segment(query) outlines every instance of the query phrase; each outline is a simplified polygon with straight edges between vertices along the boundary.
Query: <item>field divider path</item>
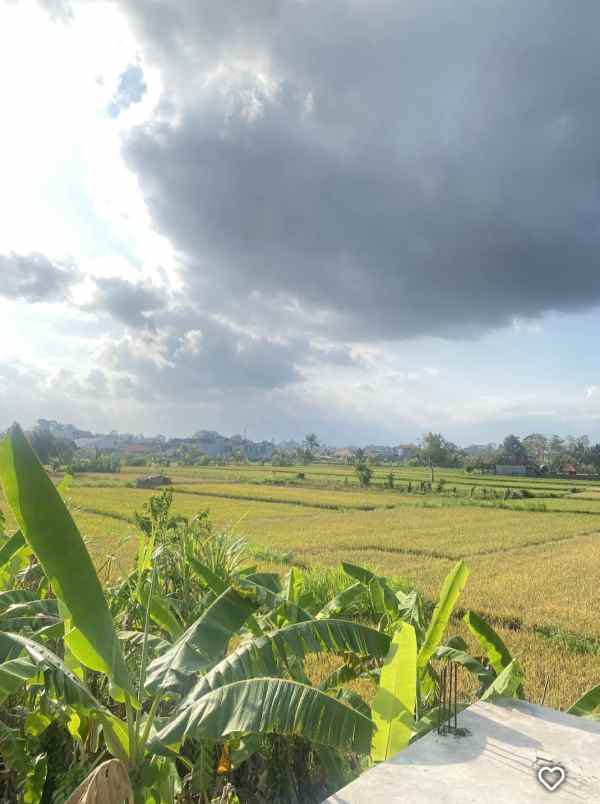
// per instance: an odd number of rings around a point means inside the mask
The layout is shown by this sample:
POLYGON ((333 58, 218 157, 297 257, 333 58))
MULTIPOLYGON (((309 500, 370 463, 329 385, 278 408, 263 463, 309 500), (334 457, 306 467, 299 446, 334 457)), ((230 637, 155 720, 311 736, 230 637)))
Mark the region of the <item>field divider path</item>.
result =
MULTIPOLYGON (((316 509, 344 512, 407 509, 470 508, 504 510, 530 514, 558 514, 600 516, 600 510, 594 511, 584 509, 536 508, 532 500, 532 507, 527 507, 527 503, 517 502, 512 504, 501 501, 492 502, 467 498, 444 497, 423 499, 418 495, 398 495, 400 499, 398 503, 387 503, 374 500, 372 504, 344 503, 330 503, 302 500, 287 497, 265 496, 245 494, 227 493, 219 491, 199 491, 173 486, 173 490, 178 494, 185 494, 197 496, 299 506, 316 509)), ((308 486, 291 487, 322 491, 326 490, 308 486)), ((336 493, 354 493, 351 491, 336 489, 336 493)))
POLYGON ((135 517, 109 510, 77 505, 71 509, 71 513, 81 512, 114 519, 116 520, 123 521, 135 525, 135 517))
MULTIPOLYGON (((457 561, 477 557, 518 551, 529 548, 571 542, 585 536, 600 536, 600 528, 589 531, 584 531, 567 536, 558 536, 554 538, 535 540, 502 547, 477 550, 470 552, 448 553, 422 548, 387 546, 376 543, 363 543, 358 545, 354 544, 336 543, 336 549, 345 550, 353 552, 373 552, 443 559, 450 561, 457 561)), ((311 547, 311 554, 319 554, 328 551, 328 546, 321 547, 311 547)))
POLYGON ((327 503, 311 502, 300 500, 281 497, 259 496, 244 495, 210 491, 211 492, 193 491, 188 489, 184 489, 174 486, 173 489, 176 494, 185 494, 213 498, 219 498, 278 504, 295 505, 303 507, 325 510, 346 512, 357 511, 393 510, 397 508, 409 507, 401 504, 395 504, 363 505, 357 504, 345 505, 333 503, 327 503))

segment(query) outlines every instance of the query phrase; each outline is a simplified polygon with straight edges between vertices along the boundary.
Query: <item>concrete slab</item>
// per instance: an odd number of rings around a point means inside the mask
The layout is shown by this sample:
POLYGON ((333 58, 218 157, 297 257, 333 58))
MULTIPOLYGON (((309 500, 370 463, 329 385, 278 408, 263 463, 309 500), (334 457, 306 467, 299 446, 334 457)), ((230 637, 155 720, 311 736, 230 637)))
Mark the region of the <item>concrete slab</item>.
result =
MULTIPOLYGON (((380 764, 326 800, 330 804, 374 804, 396 802, 406 804, 436 802, 476 802, 486 804, 531 804, 559 802, 600 802, 600 723, 583 719, 548 708, 511 699, 502 699, 492 703, 476 703, 459 715, 458 725, 469 730, 471 735, 465 737, 439 736, 435 730, 390 760, 380 764), (561 765, 566 775, 564 782, 551 793, 537 779, 540 767, 561 765)), ((546 772, 543 778, 551 785, 559 780, 559 774, 546 772)))

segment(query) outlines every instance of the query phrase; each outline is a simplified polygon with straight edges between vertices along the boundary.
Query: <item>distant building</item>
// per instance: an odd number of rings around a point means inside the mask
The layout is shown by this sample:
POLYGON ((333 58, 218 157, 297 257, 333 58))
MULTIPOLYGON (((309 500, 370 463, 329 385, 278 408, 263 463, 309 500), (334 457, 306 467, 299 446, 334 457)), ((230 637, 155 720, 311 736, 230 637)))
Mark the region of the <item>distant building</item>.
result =
POLYGON ((79 438, 75 439, 76 446, 80 449, 87 449, 94 448, 101 453, 110 453, 120 451, 123 446, 121 440, 118 436, 95 436, 91 437, 79 438))
POLYGON ((495 474, 499 475, 516 476, 527 476, 529 473, 528 467, 525 465, 498 465, 498 463, 495 467, 495 474))
POLYGON ((215 431, 207 431, 203 430, 198 432, 194 435, 194 445, 205 454, 212 458, 220 458, 224 457, 226 453, 225 444, 227 439, 215 431))
POLYGON ((151 454, 161 450, 162 446, 160 443, 140 443, 128 444, 125 448, 125 454, 138 455, 151 454))
POLYGON ((414 457, 418 454, 418 447, 414 444, 411 443, 407 444, 400 444, 396 449, 397 455, 400 460, 409 460, 414 457))
POLYGON ((36 425, 38 429, 57 437, 62 437, 75 442, 77 438, 92 437, 93 434, 89 431, 82 430, 70 424, 62 424, 54 420, 39 419, 36 425))
POLYGON ((378 445, 366 445, 365 450, 369 456, 390 460, 398 457, 398 450, 394 447, 378 445))

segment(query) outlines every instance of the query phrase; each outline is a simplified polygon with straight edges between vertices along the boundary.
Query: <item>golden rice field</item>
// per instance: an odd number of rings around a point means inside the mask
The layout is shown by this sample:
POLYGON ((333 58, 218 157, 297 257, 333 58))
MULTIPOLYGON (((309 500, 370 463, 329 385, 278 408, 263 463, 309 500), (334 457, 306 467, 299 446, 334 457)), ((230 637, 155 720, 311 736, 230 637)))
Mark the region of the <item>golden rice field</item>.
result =
MULTIPOLYGON (((473 608, 494 622, 513 653, 520 658, 526 671, 526 691, 531 700, 539 701, 547 681, 546 703, 565 707, 600 678, 600 484, 527 478, 474 478, 453 470, 444 471, 446 494, 408 494, 405 488, 385 489, 383 483, 390 470, 376 469, 374 489, 358 488, 351 467, 313 465, 309 467, 275 468, 267 466, 213 467, 169 467, 166 471, 174 481, 174 511, 189 516, 208 508, 214 526, 245 536, 266 567, 285 572, 289 562, 308 567, 336 566, 342 560, 366 565, 383 574, 401 576, 433 600, 446 574, 457 559, 464 558, 472 571, 461 601, 462 609, 473 608), (469 497, 464 489, 475 484, 493 488, 526 488, 537 496, 533 499, 497 501, 469 497), (283 479, 297 481, 292 485, 277 485, 266 482, 283 479), (298 481, 297 472, 304 472, 305 480, 298 481)), ((105 573, 110 555, 112 574, 127 569, 138 547, 133 517, 152 493, 130 487, 143 470, 129 468, 118 475, 79 475, 68 491, 68 503, 99 568, 105 573)), ((397 484, 427 480, 427 472, 402 468, 394 471, 397 484)), ((15 527, 4 501, 0 499, 9 527, 15 527)), ((467 636, 459 619, 452 627, 467 636)), ((316 677, 327 668, 314 666, 316 677)))

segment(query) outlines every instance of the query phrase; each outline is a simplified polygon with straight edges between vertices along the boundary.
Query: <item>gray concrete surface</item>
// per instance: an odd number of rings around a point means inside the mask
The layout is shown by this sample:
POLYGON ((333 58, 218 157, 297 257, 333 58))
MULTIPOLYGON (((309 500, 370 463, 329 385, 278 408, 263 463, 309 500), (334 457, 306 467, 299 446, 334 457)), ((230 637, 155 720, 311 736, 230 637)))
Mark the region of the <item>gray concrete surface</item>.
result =
MULTIPOLYGON (((390 760, 380 764, 326 800, 330 804, 370 804, 448 802, 488 804, 531 804, 559 802, 600 802, 600 723, 583 719, 548 708, 511 699, 504 699, 489 703, 476 703, 459 715, 458 725, 472 732, 466 737, 440 736, 434 731, 390 760), (543 765, 561 765, 567 774, 564 781, 553 793, 544 788, 538 779, 538 770, 543 765)), ((559 777, 546 774, 544 778, 551 784, 559 777)))

